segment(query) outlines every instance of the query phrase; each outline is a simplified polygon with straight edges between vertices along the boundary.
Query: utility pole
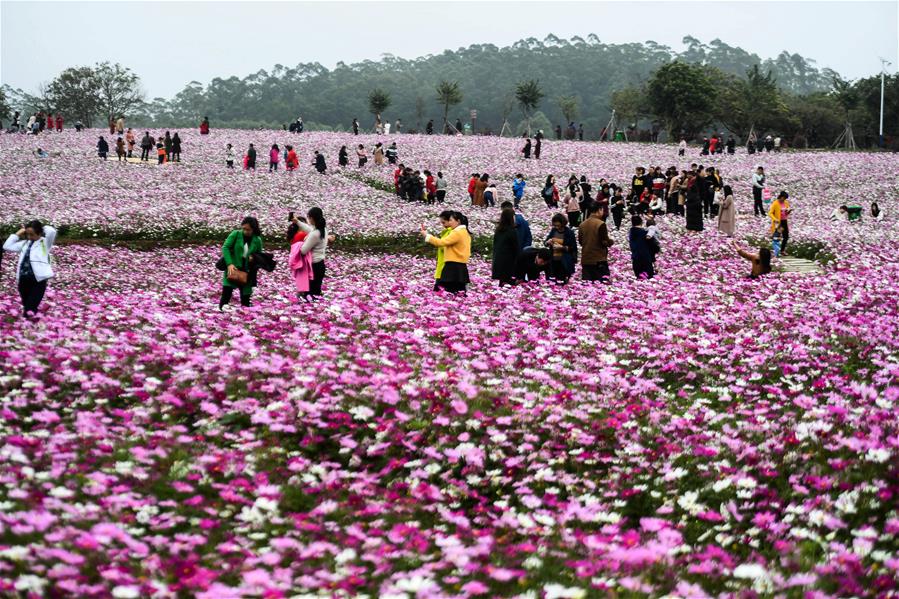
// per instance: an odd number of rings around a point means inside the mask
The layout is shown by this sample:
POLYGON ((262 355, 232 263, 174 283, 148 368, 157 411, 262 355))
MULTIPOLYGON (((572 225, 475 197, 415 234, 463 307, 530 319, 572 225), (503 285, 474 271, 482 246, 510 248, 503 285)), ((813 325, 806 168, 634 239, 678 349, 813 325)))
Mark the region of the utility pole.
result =
POLYGON ((884 146, 883 124, 884 108, 884 100, 885 78, 886 66, 892 63, 886 59, 880 58, 882 64, 881 75, 881 86, 880 109, 879 132, 879 144, 882 149, 884 146))

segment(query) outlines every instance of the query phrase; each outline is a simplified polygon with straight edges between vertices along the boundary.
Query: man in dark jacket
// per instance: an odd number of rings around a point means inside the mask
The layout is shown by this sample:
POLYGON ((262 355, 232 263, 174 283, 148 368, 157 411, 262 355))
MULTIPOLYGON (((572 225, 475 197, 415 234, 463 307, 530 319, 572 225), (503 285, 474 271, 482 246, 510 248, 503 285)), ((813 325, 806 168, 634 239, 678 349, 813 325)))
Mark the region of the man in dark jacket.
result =
POLYGON ((154 140, 149 134, 149 132, 146 132, 141 141, 141 151, 142 149, 141 158, 142 161, 149 161, 149 153, 152 148, 154 144, 154 140))
POLYGON ((608 262, 608 249, 614 242, 609 238, 607 226, 601 217, 602 206, 597 202, 592 202, 587 208, 588 217, 578 228, 578 240, 582 248, 582 278, 586 281, 600 281, 604 283, 609 282, 610 272, 608 262))
POLYGON ((549 269, 552 258, 552 251, 547 248, 543 248, 525 247, 518 255, 515 265, 515 278, 517 282, 526 281, 533 281, 539 279, 541 272, 548 280, 550 277, 549 269))
POLYGON ((246 168, 247 170, 251 169, 255 171, 257 152, 252 142, 249 146, 247 153, 247 159, 246 168))

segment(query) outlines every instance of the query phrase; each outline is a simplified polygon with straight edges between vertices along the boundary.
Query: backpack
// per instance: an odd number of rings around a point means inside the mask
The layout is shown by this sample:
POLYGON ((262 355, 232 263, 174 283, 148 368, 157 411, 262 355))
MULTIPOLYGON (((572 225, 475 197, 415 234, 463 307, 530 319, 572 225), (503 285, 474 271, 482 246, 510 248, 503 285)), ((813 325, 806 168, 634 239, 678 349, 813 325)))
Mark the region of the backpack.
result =
POLYGON ((545 200, 550 201, 553 199, 553 187, 551 186, 545 186, 542 192, 542 195, 545 200))

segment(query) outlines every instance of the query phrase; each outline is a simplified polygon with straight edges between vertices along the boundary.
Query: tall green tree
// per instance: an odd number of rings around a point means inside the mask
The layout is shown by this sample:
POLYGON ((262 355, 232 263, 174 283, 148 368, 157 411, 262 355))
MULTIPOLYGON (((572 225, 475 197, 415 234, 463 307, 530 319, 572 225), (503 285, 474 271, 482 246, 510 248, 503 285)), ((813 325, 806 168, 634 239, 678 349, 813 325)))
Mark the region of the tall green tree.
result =
POLYGON ((93 68, 89 67, 75 67, 66 69, 49 84, 48 90, 55 106, 63 115, 70 119, 79 120, 87 127, 91 127, 100 109, 100 101, 99 80, 93 68))
POLYGON ((454 106, 460 104, 463 98, 459 83, 455 81, 451 82, 445 80, 441 80, 436 87, 437 101, 444 107, 443 122, 443 130, 448 131, 448 111, 450 106, 454 106))
POLYGON ((746 71, 745 79, 713 68, 708 69, 707 73, 717 89, 717 99, 715 105, 715 119, 741 138, 746 139, 753 129, 758 134, 775 129, 783 129, 786 125, 785 121, 789 114, 784 95, 778 87, 772 71, 763 73, 759 65, 754 65, 746 71))
POLYGON ((577 97, 569 95, 564 95, 557 98, 557 103, 562 114, 565 120, 566 125, 571 122, 577 117, 579 109, 579 102, 577 97))
POLYGON ((385 111, 391 104, 391 98, 388 93, 379 88, 375 88, 368 94, 369 112, 374 115, 378 115, 385 111))
POLYGON ((12 115, 12 110, 9 104, 5 91, 0 87, 0 119, 9 119, 12 115))
POLYGON ((647 95, 652 112, 664 125, 671 140, 683 132, 692 137, 712 121, 716 90, 703 67, 679 61, 674 61, 656 70, 647 84, 647 95))
MULTIPOLYGON (((646 92, 642 87, 631 85, 612 92, 610 106, 620 120, 629 125, 634 124, 641 118, 645 116, 649 113, 649 109, 646 92)), ((608 132, 609 138, 612 138, 614 132, 608 132)))
POLYGON ((103 62, 96 65, 94 69, 98 94, 98 107, 101 113, 108 119, 115 119, 128 113, 129 110, 144 102, 144 94, 140 86, 140 78, 128 68, 116 63, 103 62))
POLYGON ((515 91, 516 99, 525 117, 528 137, 531 133, 531 118, 533 112, 539 104, 544 95, 537 80, 525 80, 517 84, 515 91))

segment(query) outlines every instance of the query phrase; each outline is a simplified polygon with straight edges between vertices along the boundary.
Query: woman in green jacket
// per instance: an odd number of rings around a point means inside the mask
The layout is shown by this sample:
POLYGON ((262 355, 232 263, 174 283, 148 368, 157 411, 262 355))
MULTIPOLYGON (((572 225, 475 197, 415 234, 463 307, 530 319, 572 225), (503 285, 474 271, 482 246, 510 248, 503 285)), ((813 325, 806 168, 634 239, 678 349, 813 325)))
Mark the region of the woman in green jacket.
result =
POLYGON ((226 271, 223 277, 223 287, 219 304, 220 310, 230 302, 235 286, 240 289, 241 304, 249 307, 252 289, 250 285, 239 286, 228 280, 228 276, 236 269, 248 273, 249 266, 253 259, 251 255, 262 251, 262 239, 257 219, 253 217, 245 217, 241 224, 241 228, 231 232, 222 247, 222 254, 226 267, 226 271))

